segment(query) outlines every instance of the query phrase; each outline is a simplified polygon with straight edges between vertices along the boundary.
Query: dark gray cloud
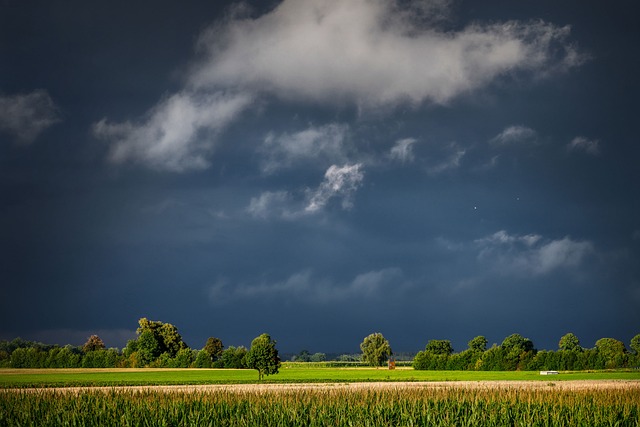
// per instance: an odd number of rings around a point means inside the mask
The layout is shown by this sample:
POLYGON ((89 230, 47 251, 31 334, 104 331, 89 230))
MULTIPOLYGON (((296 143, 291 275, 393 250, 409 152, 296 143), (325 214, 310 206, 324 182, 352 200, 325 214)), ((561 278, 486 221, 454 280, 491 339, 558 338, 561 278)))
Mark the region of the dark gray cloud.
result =
POLYGON ((431 338, 452 339, 457 351, 479 333, 498 343, 514 331, 531 338, 539 348, 554 348, 564 332, 575 332, 587 347, 606 335, 626 341, 638 332, 640 299, 638 157, 634 124, 640 59, 633 44, 638 31, 625 14, 575 2, 517 4, 495 0, 479 6, 468 1, 391 2, 285 1, 249 8, 201 1, 179 6, 171 2, 113 3, 88 8, 83 2, 26 4, 8 1, 0 9, 2 79, 0 151, 0 260, 0 337, 81 344, 89 334, 98 333, 109 346, 123 346, 142 316, 176 324, 190 345, 200 348, 209 336, 219 336, 226 345, 246 345, 261 332, 269 332, 285 351, 355 352, 364 335, 381 330, 397 351, 418 351, 431 338))

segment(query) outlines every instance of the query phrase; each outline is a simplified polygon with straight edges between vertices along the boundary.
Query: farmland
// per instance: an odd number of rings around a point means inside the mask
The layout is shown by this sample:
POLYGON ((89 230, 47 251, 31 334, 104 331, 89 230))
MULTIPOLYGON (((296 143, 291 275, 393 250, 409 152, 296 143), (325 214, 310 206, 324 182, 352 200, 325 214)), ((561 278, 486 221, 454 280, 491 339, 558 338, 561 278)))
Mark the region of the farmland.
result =
POLYGON ((53 426, 62 425, 140 425, 159 426, 182 425, 285 426, 364 425, 500 426, 504 425, 541 426, 568 426, 577 425, 600 426, 637 426, 640 421, 640 388, 637 382, 605 382, 607 387, 590 387, 580 380, 581 387, 570 387, 575 382, 519 382, 427 383, 365 383, 320 385, 304 384, 289 386, 282 384, 261 385, 201 386, 194 386, 190 389, 169 387, 74 390, 70 392, 57 389, 0 390, 0 425, 12 426, 23 425, 53 426))
POLYGON ((301 426, 340 425, 424 425, 444 426, 541 425, 637 426, 640 421, 640 371, 564 372, 549 378, 532 372, 417 371, 410 368, 392 370, 369 368, 326 368, 285 363, 279 373, 258 384, 256 370, 197 369, 86 369, 0 370, 0 425, 12 426, 17 425, 138 425, 161 426, 176 425, 301 426))
MULTIPOLYGON (((239 369, 157 369, 145 368, 136 369, 0 369, 0 387, 53 387, 76 386, 100 386, 206 384, 244 384, 257 382, 257 374, 255 370, 239 369)), ((640 371, 634 370, 618 371, 568 372, 550 378, 533 371, 418 371, 407 367, 393 370, 370 368, 328 368, 317 365, 308 368, 306 364, 284 363, 278 374, 266 377, 265 383, 322 383, 355 382, 397 381, 404 382, 427 381, 542 381, 597 380, 640 380, 640 371)))

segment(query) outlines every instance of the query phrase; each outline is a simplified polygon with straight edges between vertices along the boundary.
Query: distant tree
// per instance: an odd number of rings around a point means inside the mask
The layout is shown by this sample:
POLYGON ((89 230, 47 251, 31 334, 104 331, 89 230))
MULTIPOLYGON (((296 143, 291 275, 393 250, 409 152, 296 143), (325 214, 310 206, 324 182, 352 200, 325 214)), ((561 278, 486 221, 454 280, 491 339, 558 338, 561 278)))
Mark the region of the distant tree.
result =
POLYGON ((210 357, 204 350, 199 350, 201 351, 197 351, 197 354, 194 362, 194 366, 192 367, 199 368, 211 368, 212 366, 211 358, 210 357))
POLYGON ((580 346, 580 342, 576 335, 572 333, 568 333, 561 337, 559 344, 559 349, 563 351, 581 351, 582 347, 580 346))
POLYGON ((501 345, 502 348, 509 352, 515 351, 522 352, 531 351, 534 349, 533 342, 527 338, 524 338, 521 334, 514 333, 504 339, 501 345))
POLYGON ((613 368, 623 367, 625 363, 625 357, 626 349, 623 342, 612 338, 602 338, 594 343, 604 367, 608 369, 613 368))
POLYGON ((277 341, 272 340, 269 334, 263 333, 252 341, 251 347, 246 355, 245 359, 247 367, 258 370, 259 380, 262 380, 265 375, 277 374, 281 363, 279 358, 278 351, 275 346, 277 341))
POLYGON ((310 356, 310 362, 322 362, 326 361, 326 354, 324 353, 317 352, 310 356))
POLYGON ((430 352, 437 355, 451 355, 454 351, 450 341, 448 340, 430 340, 425 347, 425 351, 430 352))
POLYGON ((374 366, 383 366, 387 361, 392 352, 389 342, 385 339, 381 333, 373 333, 365 337, 360 346, 360 348, 363 354, 363 360, 368 364, 374 366))
POLYGON ((238 347, 230 346, 222 352, 220 359, 216 364, 220 363, 222 368, 237 369, 242 369, 247 367, 245 362, 245 358, 248 352, 244 346, 240 346, 238 347))
POLYGON ((211 362, 215 362, 221 355, 224 347, 222 342, 220 339, 213 337, 209 337, 203 349, 210 358, 211 362))
POLYGON ((299 354, 293 356, 292 361, 297 362, 310 362, 311 360, 311 355, 309 351, 307 350, 303 350, 298 353, 299 354))
POLYGON ((476 336, 476 337, 469 341, 468 343, 468 347, 469 349, 482 352, 486 351, 486 347, 488 343, 487 339, 483 336, 476 336))
POLYGON ((139 327, 136 332, 140 335, 145 332, 151 332, 158 344, 158 348, 159 354, 168 353, 170 357, 175 357, 179 350, 189 348, 184 342, 176 327, 169 323, 164 323, 160 321, 151 321, 145 318, 141 318, 139 321, 139 327))
POLYGON ((105 349, 106 347, 104 343, 101 338, 97 335, 91 335, 83 346, 82 348, 85 353, 87 353, 93 351, 105 349))
POLYGON ((640 334, 638 334, 632 338, 630 342, 630 347, 636 355, 640 355, 640 334))

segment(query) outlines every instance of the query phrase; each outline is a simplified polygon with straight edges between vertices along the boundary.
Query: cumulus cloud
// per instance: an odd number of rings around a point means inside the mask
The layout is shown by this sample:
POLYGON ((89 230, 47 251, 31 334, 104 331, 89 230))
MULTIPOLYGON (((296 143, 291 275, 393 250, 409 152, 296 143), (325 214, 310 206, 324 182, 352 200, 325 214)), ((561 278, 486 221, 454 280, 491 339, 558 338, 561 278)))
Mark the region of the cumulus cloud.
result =
POLYGON ((490 143, 495 146, 509 146, 514 145, 534 142, 537 134, 535 130, 521 125, 514 125, 506 128, 499 134, 490 140, 490 143))
POLYGON ((390 158, 394 160, 398 161, 402 163, 409 163, 414 161, 413 145, 418 141, 413 138, 407 138, 396 141, 394 145, 390 151, 390 158))
POLYGON ((359 274, 350 281, 342 283, 337 283, 328 278, 315 277, 311 270, 304 270, 293 274, 284 280, 273 282, 259 282, 232 284, 227 280, 218 280, 209 290, 209 296, 213 303, 222 304, 230 300, 266 298, 291 299, 323 304, 350 301, 354 298, 371 299, 382 297, 387 291, 396 290, 407 283, 401 270, 397 268, 387 268, 379 270, 374 270, 359 274))
POLYGON ((275 94, 281 97, 334 103, 348 101, 366 107, 390 106, 404 101, 415 104, 425 102, 446 103, 460 95, 482 87, 503 75, 523 71, 541 75, 579 65, 584 60, 567 40, 571 28, 557 26, 540 21, 474 24, 455 32, 439 29, 437 18, 448 13, 445 1, 420 1, 398 2, 391 0, 284 0, 272 11, 254 19, 232 15, 226 21, 217 23, 202 35, 199 44, 206 58, 194 69, 190 82, 196 88, 226 87, 275 94), (415 10, 422 11, 418 20, 415 16, 415 10))
POLYGON ((208 157, 214 148, 216 135, 223 129, 251 104, 253 97, 245 93, 229 93, 225 92, 205 93, 197 93, 183 91, 169 97, 158 104, 136 123, 127 122, 119 123, 110 123, 106 118, 93 125, 93 132, 95 136, 111 142, 109 158, 113 163, 120 164, 128 162, 139 163, 157 170, 180 172, 203 169, 209 166, 208 157))
POLYGON ((597 140, 590 139, 580 136, 573 139, 567 146, 568 151, 581 151, 591 155, 598 155, 600 151, 599 148, 599 141, 597 140))
POLYGON ((322 126, 312 126, 302 131, 294 133, 285 133, 278 135, 269 132, 260 150, 262 155, 261 168, 263 172, 269 174, 281 169, 288 168, 311 161, 329 164, 346 161, 348 149, 345 144, 349 130, 349 125, 332 123, 322 126))
POLYGON ((14 136, 19 143, 26 144, 30 144, 45 130, 60 121, 59 110, 46 90, 37 90, 27 94, 21 94, 9 96, 0 96, 0 130, 14 136))
POLYGON ((480 250, 478 257, 478 261, 491 263, 498 271, 504 274, 512 274, 526 276, 536 276, 545 275, 560 269, 574 269, 581 266, 589 256, 595 254, 595 249, 592 243, 588 241, 577 241, 567 237, 555 240, 546 239, 539 235, 512 235, 503 230, 492 235, 475 241, 480 250))
POLYGON ((364 178, 364 174, 361 170, 361 164, 339 166, 333 165, 329 167, 325 173, 323 181, 318 188, 310 193, 309 201, 305 209, 306 213, 313 213, 318 211, 324 207, 330 200, 336 197, 342 198, 342 204, 343 209, 350 209, 353 205, 353 197, 356 191, 361 185, 364 178))

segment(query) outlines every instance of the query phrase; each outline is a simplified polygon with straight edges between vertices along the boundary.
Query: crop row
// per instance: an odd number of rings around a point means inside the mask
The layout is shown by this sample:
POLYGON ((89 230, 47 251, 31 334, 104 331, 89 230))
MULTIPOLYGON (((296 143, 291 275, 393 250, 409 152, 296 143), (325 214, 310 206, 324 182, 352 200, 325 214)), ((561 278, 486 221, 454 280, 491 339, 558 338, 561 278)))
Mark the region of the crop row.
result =
POLYGON ((482 389, 422 388, 378 390, 311 389, 292 391, 246 391, 242 392, 220 391, 198 392, 128 391, 82 391, 78 393, 54 391, 0 391, 0 426, 57 426, 72 425, 171 426, 194 425, 237 426, 331 426, 347 425, 370 426, 409 426, 418 425, 453 426, 640 426, 640 389, 576 390, 560 390, 550 387, 539 389, 482 389))

